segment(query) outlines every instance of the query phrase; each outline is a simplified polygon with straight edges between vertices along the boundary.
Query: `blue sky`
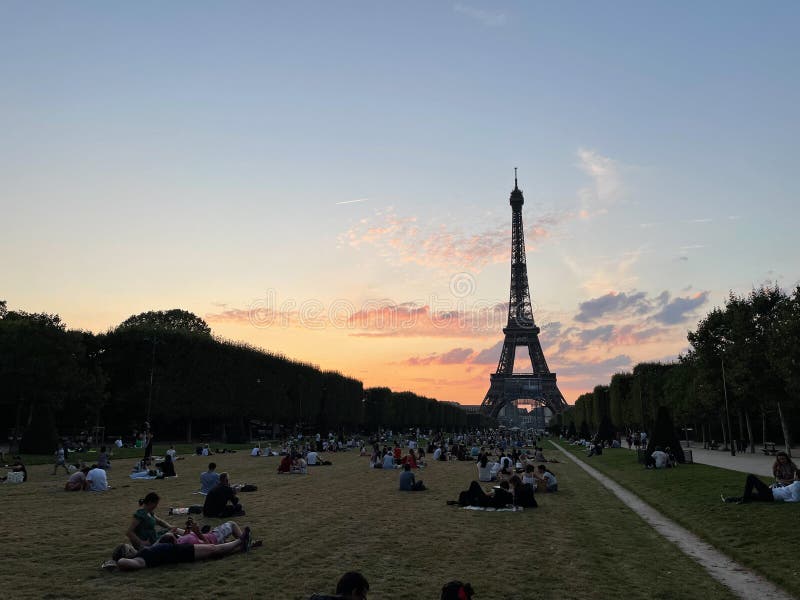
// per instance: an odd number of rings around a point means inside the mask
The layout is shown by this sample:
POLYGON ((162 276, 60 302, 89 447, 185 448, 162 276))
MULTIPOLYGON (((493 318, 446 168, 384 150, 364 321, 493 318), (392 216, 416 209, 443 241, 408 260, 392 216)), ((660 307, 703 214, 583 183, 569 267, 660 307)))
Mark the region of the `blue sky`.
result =
POLYGON ((799 280, 797 247, 798 29, 800 6, 796 2, 426 3, 104 2, 2 2, 0 24, 0 292, 12 307, 60 312, 71 326, 102 330, 141 310, 181 306, 208 318, 215 332, 380 383, 462 402, 480 402, 492 365, 483 359, 499 341, 501 323, 480 332, 425 329, 376 336, 366 320, 356 330, 288 323, 283 327, 254 327, 252 312, 270 293, 299 305, 311 299, 326 308, 341 300, 359 309, 367 302, 469 311, 476 302, 501 303, 508 294, 508 198, 516 165, 525 197, 529 271, 538 322, 553 325, 541 340, 569 398, 639 360, 673 357, 686 346, 685 331, 731 290, 743 292, 770 279, 789 287, 799 280), (453 295, 453 277, 466 273, 471 278, 468 296, 453 295))

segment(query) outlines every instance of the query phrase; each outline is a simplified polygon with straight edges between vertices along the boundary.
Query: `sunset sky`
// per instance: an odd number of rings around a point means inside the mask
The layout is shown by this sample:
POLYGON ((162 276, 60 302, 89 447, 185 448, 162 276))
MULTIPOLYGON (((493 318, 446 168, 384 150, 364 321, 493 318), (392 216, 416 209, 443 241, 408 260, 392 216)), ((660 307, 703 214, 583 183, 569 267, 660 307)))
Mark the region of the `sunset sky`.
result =
POLYGON ((481 403, 499 355, 510 279, 510 193, 518 166, 534 312, 548 362, 568 401, 642 360, 671 360, 687 347, 686 332, 728 295, 771 281, 788 288, 800 282, 798 140, 800 136, 800 2, 465 2, 0 2, 0 295, 12 309, 58 312, 71 328, 103 331, 145 310, 184 308, 205 318, 216 335, 248 343, 379 385, 469 404, 481 403))

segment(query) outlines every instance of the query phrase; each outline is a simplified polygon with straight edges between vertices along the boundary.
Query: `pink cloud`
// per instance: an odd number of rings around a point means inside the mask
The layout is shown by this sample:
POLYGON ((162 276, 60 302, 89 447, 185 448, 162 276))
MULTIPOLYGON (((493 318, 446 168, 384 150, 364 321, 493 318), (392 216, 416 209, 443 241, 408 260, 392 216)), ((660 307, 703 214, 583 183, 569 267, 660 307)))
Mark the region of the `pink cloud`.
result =
MULTIPOLYGON (((488 227, 480 232, 470 234, 441 225, 435 227, 418 224, 416 217, 399 217, 393 209, 383 212, 379 212, 371 219, 364 219, 340 236, 340 241, 354 248, 369 246, 375 249, 380 256, 398 263, 412 263, 434 268, 468 268, 475 271, 489 264, 508 261, 511 232, 509 224, 499 224, 488 227)), ((529 218, 525 232, 526 250, 535 250, 538 243, 549 235, 551 231, 565 216, 545 215, 532 222, 529 218)))

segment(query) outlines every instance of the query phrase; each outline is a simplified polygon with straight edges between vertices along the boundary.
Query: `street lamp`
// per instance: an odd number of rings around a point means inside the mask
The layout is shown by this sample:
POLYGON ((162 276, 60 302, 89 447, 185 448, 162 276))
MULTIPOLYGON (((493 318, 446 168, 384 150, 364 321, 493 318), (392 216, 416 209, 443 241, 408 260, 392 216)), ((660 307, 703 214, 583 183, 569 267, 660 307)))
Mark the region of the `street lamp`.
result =
POLYGON ((730 416, 726 382, 724 364, 724 346, 721 353, 722 380, 723 382, 723 390, 724 394, 726 415, 727 421, 728 435, 730 446, 730 450, 731 456, 735 456, 736 454, 735 444, 732 438, 732 433, 730 416))
POLYGON ((155 335, 151 339, 146 337, 146 341, 152 341, 152 348, 151 365, 149 381, 149 389, 147 413, 146 426, 147 431, 149 434, 151 419, 151 410, 153 391, 154 373, 156 350, 156 345, 158 341, 155 335))

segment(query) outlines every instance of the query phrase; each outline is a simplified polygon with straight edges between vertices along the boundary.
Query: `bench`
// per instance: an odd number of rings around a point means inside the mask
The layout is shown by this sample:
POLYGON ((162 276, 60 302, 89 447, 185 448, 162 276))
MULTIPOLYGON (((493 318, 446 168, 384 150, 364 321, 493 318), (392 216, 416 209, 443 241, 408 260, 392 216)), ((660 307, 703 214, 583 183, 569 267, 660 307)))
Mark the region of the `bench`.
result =
POLYGON ((761 449, 764 454, 767 455, 775 455, 777 452, 775 445, 775 443, 771 442, 765 442, 763 448, 761 449))

